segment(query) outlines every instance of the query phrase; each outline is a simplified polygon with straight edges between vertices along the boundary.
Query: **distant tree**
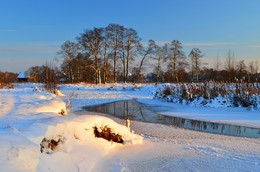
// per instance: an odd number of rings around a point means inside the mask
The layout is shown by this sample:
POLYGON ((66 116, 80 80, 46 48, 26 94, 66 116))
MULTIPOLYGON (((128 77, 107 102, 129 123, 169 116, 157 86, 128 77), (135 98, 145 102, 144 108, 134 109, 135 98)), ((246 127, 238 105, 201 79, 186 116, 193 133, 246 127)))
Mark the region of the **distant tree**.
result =
POLYGON ((248 82, 257 82, 258 65, 258 62, 256 61, 250 61, 247 68, 248 72, 248 82))
POLYGON ((75 71, 73 69, 73 61, 76 57, 78 54, 80 49, 79 44, 69 41, 67 41, 62 44, 61 49, 58 53, 59 54, 63 57, 64 60, 63 61, 61 65, 62 71, 70 83, 73 83, 74 81, 74 77, 75 71))
POLYGON ((42 82, 43 84, 44 80, 44 76, 43 75, 44 71, 42 66, 33 66, 29 68, 26 73, 28 73, 29 77, 29 81, 32 82, 42 82))
POLYGON ((254 64, 255 64, 255 79, 256 77, 255 81, 258 82, 260 81, 260 74, 257 72, 259 72, 258 69, 259 71, 258 63, 259 65, 258 60, 256 60, 254 64))
POLYGON ((212 69, 214 68, 209 68, 204 66, 201 70, 200 74, 201 72, 201 77, 200 77, 202 81, 207 81, 216 80, 216 70, 212 69))
POLYGON ((255 72, 255 70, 254 61, 250 61, 252 62, 249 62, 248 67, 248 71, 250 74, 254 74, 255 72))
POLYGON ((123 65, 123 81, 126 82, 128 77, 129 71, 129 65, 131 61, 134 61, 134 56, 135 52, 137 52, 138 47, 140 43, 140 39, 137 32, 134 29, 130 28, 125 28, 124 31, 124 47, 123 45, 124 50, 122 51, 125 51, 121 57, 123 65))
POLYGON ((201 52, 198 48, 193 48, 190 53, 189 56, 191 59, 191 63, 192 79, 193 79, 195 75, 195 81, 198 82, 199 80, 199 74, 202 64, 201 58, 203 57, 202 53, 201 52))
POLYGON ((122 53, 123 47, 124 29, 126 29, 122 26, 117 24, 109 24, 105 29, 107 33, 109 36, 109 44, 111 49, 111 53, 110 54, 113 64, 113 81, 116 82, 117 82, 117 61, 120 56, 120 55, 123 56, 123 51, 122 53), (120 53, 121 50, 121 54, 120 53))
POLYGON ((145 82, 145 75, 144 74, 140 74, 139 72, 139 68, 135 67, 134 67, 131 72, 130 76, 129 77, 129 81, 134 83, 137 82, 145 82))
POLYGON ((80 34, 81 35, 77 38, 82 47, 83 47, 87 54, 90 54, 90 58, 92 55, 94 60, 94 65, 93 67, 95 71, 95 82, 96 84, 101 83, 101 69, 100 64, 101 66, 100 52, 101 48, 103 39, 104 39, 103 34, 103 29, 101 28, 94 28, 91 30, 85 30, 84 33, 80 34))
POLYGON ((247 74, 247 68, 244 62, 244 60, 240 60, 236 65, 236 73, 237 73, 236 77, 241 80, 245 81, 247 74))
POLYGON ((157 46, 156 47, 156 54, 155 58, 157 65, 154 70, 156 71, 156 84, 157 84, 163 80, 161 79, 160 81, 160 76, 164 76, 162 74, 161 64, 162 62, 165 58, 165 54, 167 50, 166 49, 166 43, 163 47, 157 46))
POLYGON ((228 75, 227 81, 228 80, 230 82, 234 81, 235 77, 234 79, 235 67, 234 68, 235 63, 235 59, 234 52, 233 52, 230 50, 229 50, 226 57, 225 64, 225 70, 227 71, 228 75))
POLYGON ((84 83, 85 82, 89 82, 93 83, 94 82, 95 84, 96 78, 96 71, 94 67, 95 65, 95 63, 93 59, 89 54, 86 53, 82 55, 83 65, 83 70, 81 70, 84 83))
POLYGON ((217 57, 217 58, 214 63, 214 69, 213 67, 214 71, 215 74, 213 79, 215 80, 219 80, 219 73, 221 65, 222 65, 220 60, 218 56, 217 57))
POLYGON ((74 82, 79 83, 77 82, 82 82, 86 81, 86 80, 88 76, 86 75, 90 75, 94 76, 95 74, 95 72, 91 72, 94 70, 88 66, 93 66, 93 60, 90 60, 89 58, 89 62, 87 62, 87 58, 84 54, 80 53, 78 53, 76 57, 72 60, 72 68, 74 72, 73 76, 74 80, 74 82))
POLYGON ((173 40, 171 43, 166 45, 167 49, 168 47, 166 57, 169 62, 168 68, 170 68, 172 72, 173 83, 174 82, 179 82, 179 78, 178 74, 179 74, 181 70, 182 72, 184 68, 188 66, 188 64, 186 60, 186 57, 183 50, 182 44, 181 42, 177 40, 173 40))
POLYGON ((46 90, 54 94, 57 94, 57 87, 58 81, 56 73, 57 73, 57 70, 56 70, 53 62, 49 62, 48 64, 47 62, 45 66, 43 66, 44 70, 45 77, 44 81, 46 90))
POLYGON ((0 88, 4 85, 12 83, 17 82, 17 78, 18 74, 17 73, 9 72, 1 72, 0 70, 0 88))
POLYGON ((103 54, 103 65, 102 69, 103 81, 101 82, 106 83, 107 81, 107 74, 109 74, 109 69, 110 71, 109 66, 110 66, 108 62, 109 52, 109 36, 110 38, 109 32, 106 31, 106 28, 104 28, 103 39, 104 37, 102 44, 102 48, 101 50, 103 54))
POLYGON ((254 73, 255 71, 254 66, 254 62, 252 61, 250 62, 249 63, 247 68, 248 72, 248 82, 253 82, 254 78, 254 73))
POLYGON ((58 81, 59 78, 58 73, 60 72, 58 68, 54 66, 54 61, 49 61, 51 62, 47 62, 46 65, 38 66, 33 66, 29 68, 26 72, 29 76, 29 81, 31 82, 35 82, 44 83, 45 85, 46 90, 52 93, 56 94, 58 81))
POLYGON ((255 64, 254 70, 255 68, 255 74, 258 74, 258 67, 259 69, 258 64, 258 60, 256 60, 254 64, 255 64))
POLYGON ((150 59, 155 57, 153 56, 155 55, 157 51, 157 47, 158 47, 155 42, 154 40, 150 40, 149 39, 147 47, 141 44, 139 46, 139 52, 141 56, 141 59, 139 67, 137 71, 137 81, 138 83, 141 79, 142 73, 142 68, 144 64, 146 59, 150 56, 149 60, 150 59))

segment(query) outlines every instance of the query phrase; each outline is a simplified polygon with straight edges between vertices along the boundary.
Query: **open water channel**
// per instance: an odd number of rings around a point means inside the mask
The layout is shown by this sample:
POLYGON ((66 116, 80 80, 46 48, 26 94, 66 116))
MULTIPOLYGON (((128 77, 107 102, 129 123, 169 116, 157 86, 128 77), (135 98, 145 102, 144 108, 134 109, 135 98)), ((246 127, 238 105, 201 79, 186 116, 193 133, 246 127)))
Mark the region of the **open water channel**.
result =
MULTIPOLYGON (((156 113, 150 109, 148 105, 138 103, 135 99, 130 100, 120 101, 99 105, 91 106, 87 106, 83 107, 84 110, 89 111, 109 114, 122 119, 127 119, 139 121, 159 124, 170 125, 177 127, 194 130, 218 134, 237 136, 244 137, 260 138, 260 128, 256 128, 247 126, 242 126, 230 124, 226 124, 207 121, 189 119, 165 115, 156 113)), ((155 108, 157 107, 152 107, 155 108)))

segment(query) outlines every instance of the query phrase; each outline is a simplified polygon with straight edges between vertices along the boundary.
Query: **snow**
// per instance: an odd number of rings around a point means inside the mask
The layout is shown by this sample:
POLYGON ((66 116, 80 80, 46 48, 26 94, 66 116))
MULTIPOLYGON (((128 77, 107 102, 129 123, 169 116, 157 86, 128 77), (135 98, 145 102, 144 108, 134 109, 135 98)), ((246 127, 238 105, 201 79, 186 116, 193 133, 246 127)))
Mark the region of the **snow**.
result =
MULTIPOLYGON (((260 128, 260 110, 249 110, 246 108, 236 107, 238 108, 230 107, 226 108, 220 107, 222 108, 214 107, 203 107, 197 106, 195 107, 181 104, 177 104, 165 102, 161 102, 157 100, 153 100, 149 101, 147 106, 152 109, 156 112, 160 114, 171 116, 180 117, 190 119, 196 119, 204 121, 208 121, 229 124, 233 124, 237 125, 246 126, 256 127, 260 128)), ((140 100, 141 103, 146 103, 146 101, 140 100)))
POLYGON ((63 99, 68 102, 69 98, 72 103, 72 111, 80 110, 84 106, 94 105, 116 101, 121 100, 126 100, 134 98, 137 98, 137 101, 145 104, 158 113, 166 115, 186 118, 191 119, 198 119, 206 121, 218 122, 230 124, 237 124, 245 126, 249 126, 260 127, 260 109, 250 109, 239 107, 219 107, 217 103, 209 107, 205 107, 172 103, 170 102, 164 102, 157 99, 153 99, 155 93, 157 88, 162 86, 144 85, 139 85, 134 88, 128 85, 121 85, 111 90, 111 85, 101 85, 94 87, 91 85, 80 84, 78 85, 71 85, 61 86, 60 88, 66 95, 63 99), (70 95, 74 95, 74 97, 70 97, 70 95))
POLYGON ((169 126, 131 121, 130 128, 125 127, 125 121, 108 115, 79 111, 82 106, 93 105, 115 101, 136 98, 140 102, 145 103, 159 112, 171 115, 181 115, 187 117, 211 120, 226 120, 225 122, 238 122, 247 125, 259 126, 258 110, 248 110, 244 108, 227 108, 195 107, 186 105, 163 102, 153 99, 156 87, 152 85, 134 85, 121 84, 93 85, 80 83, 76 85, 60 85, 60 96, 45 92, 41 85, 35 84, 24 84, 18 85, 13 89, 6 89, 0 90, 0 156, 1 171, 94 171, 260 171, 260 139, 226 136, 192 131, 169 126), (110 142, 100 138, 94 138, 93 127, 101 128, 106 126, 110 127, 113 133, 123 135, 124 144, 110 142), (51 150, 45 147, 42 153, 40 145, 44 139, 62 140, 55 150, 51 150), (66 110, 67 102, 71 102, 71 109, 66 110), (66 111, 65 115, 58 114, 62 109, 66 111))

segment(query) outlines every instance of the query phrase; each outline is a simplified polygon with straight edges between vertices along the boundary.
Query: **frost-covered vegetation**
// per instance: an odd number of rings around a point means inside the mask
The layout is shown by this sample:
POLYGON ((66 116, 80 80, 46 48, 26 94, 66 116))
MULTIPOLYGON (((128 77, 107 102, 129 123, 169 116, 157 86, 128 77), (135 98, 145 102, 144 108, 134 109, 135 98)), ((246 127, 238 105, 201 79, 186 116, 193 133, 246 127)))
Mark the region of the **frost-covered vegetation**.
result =
POLYGON ((159 86, 155 93, 154 98, 161 99, 168 102, 187 104, 195 106, 223 107, 244 107, 260 109, 260 83, 225 83, 207 82, 202 83, 196 83, 174 84, 163 84, 159 86))

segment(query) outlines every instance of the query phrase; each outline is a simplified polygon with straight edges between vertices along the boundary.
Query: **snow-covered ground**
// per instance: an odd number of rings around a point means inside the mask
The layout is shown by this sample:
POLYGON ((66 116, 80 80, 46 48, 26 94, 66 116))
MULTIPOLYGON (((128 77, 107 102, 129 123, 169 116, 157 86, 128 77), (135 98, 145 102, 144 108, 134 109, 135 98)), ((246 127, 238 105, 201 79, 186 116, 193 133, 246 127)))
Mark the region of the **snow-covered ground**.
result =
MULTIPOLYGON (((82 106, 98 104, 127 99, 136 98, 141 102, 156 106, 159 111, 173 115, 190 115, 202 118, 215 112, 219 108, 201 108, 172 104, 153 99, 153 94, 156 88, 151 85, 115 85, 97 86, 81 84, 60 86, 61 93, 65 96, 60 97, 44 92, 37 84, 37 90, 33 84, 19 85, 13 90, 0 90, 0 156, 1 171, 100 171, 260 171, 260 139, 224 136, 181 129, 168 126, 131 121, 130 129, 124 126, 125 121, 111 116, 104 117, 99 114, 90 112, 73 112, 80 110, 82 106), (93 133, 93 127, 101 128, 108 125, 115 134, 121 134, 124 140, 125 144, 114 143, 95 137, 93 133), (53 150, 45 146, 41 154, 41 144, 43 139, 59 141, 57 148, 53 150), (71 102, 72 108, 66 112, 66 105, 71 102), (65 115, 59 114, 63 110, 65 115)), ((239 107, 239 114, 244 116, 239 118, 239 122, 243 123, 252 119, 248 124, 253 125, 259 125, 258 111, 249 111, 239 107)), ((226 116, 227 122, 234 122, 239 115, 227 116, 234 114, 232 109, 223 108, 219 114, 226 116)), ((211 120, 217 117, 216 112, 214 117, 210 117, 211 120)))
POLYGON ((154 99, 154 95, 156 91, 157 87, 160 87, 160 85, 156 86, 152 85, 134 85, 136 86, 126 85, 123 84, 119 85, 113 84, 104 86, 104 85, 97 86, 81 84, 77 85, 71 85, 61 86, 61 90, 67 95, 63 98, 67 103, 70 99, 73 105, 72 111, 80 110, 82 106, 87 106, 111 102, 121 100, 125 100, 129 99, 136 98, 138 102, 143 103, 150 107, 153 110, 158 113, 166 115, 186 118, 191 119, 198 119, 208 121, 218 122, 230 124, 236 124, 240 125, 249 126, 260 127, 260 109, 251 109, 240 107, 219 107, 218 104, 214 104, 217 106, 207 107, 180 104, 180 103, 165 102, 159 99, 154 99))

